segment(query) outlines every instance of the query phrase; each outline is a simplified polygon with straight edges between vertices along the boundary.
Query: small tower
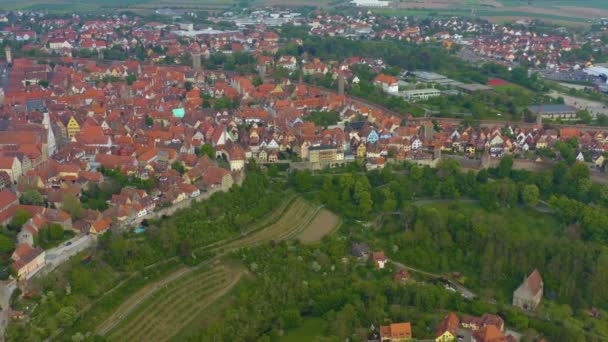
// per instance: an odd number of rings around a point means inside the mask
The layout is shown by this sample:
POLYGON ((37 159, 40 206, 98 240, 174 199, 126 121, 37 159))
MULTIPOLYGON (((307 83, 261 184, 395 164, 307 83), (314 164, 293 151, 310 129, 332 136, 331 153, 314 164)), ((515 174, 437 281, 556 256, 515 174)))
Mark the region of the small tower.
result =
POLYGON ((5 53, 6 59, 8 65, 12 65, 12 54, 11 49, 8 45, 5 49, 5 53))
POLYGON ((201 70, 201 57, 200 53, 196 52, 192 52, 191 54, 192 60, 192 65, 193 69, 197 70, 201 70))
POLYGON ((264 65, 259 65, 257 69, 258 69, 258 75, 261 81, 264 82, 266 71, 266 66, 264 65))
POLYGON ((344 96, 344 82, 345 84, 344 74, 342 70, 340 70, 338 76, 338 95, 343 96, 344 96))
POLYGON ((538 129, 542 128, 542 105, 539 105, 537 110, 536 117, 536 125, 538 129))

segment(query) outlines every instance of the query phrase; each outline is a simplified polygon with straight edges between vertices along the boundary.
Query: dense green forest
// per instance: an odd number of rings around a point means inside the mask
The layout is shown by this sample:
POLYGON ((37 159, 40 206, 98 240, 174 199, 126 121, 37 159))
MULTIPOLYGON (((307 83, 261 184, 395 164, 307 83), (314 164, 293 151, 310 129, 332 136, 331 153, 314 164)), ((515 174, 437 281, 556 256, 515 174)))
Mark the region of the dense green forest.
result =
POLYGON ((492 295, 506 299, 504 289, 512 286, 536 267, 540 270, 553 297, 559 302, 571 305, 575 310, 597 306, 608 308, 608 291, 604 285, 608 279, 608 264, 608 217, 606 209, 608 202, 608 185, 593 186, 586 165, 577 163, 570 166, 559 162, 551 171, 536 173, 512 169, 512 160, 506 156, 498 167, 477 173, 460 171, 456 161, 443 160, 436 169, 411 165, 398 172, 387 169, 365 173, 349 170, 339 174, 312 175, 306 172, 297 172, 289 177, 295 188, 307 193, 316 189, 318 198, 332 210, 352 219, 369 220, 382 212, 402 212, 401 218, 394 234, 388 235, 387 240, 393 241, 400 252, 394 254, 410 264, 432 271, 443 272, 469 270, 476 281, 471 286, 489 290, 492 295), (535 205, 540 200, 546 200, 557 217, 559 225, 546 234, 533 234, 535 227, 525 221, 509 222, 515 217, 507 215, 508 209, 535 205), (484 212, 477 211, 467 215, 461 209, 437 210, 413 205, 415 198, 438 198, 455 199, 464 197, 480 199, 480 206, 496 217, 488 218, 484 212), (514 227, 519 222, 522 226, 514 227))

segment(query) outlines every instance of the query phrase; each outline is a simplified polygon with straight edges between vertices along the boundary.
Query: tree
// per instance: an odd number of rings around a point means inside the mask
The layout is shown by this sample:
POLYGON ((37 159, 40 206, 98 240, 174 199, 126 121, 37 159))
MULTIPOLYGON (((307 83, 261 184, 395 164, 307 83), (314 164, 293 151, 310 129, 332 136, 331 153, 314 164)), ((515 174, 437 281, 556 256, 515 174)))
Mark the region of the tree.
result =
POLYGON ((298 171, 295 176, 295 185, 298 190, 302 192, 307 192, 311 190, 312 190, 313 185, 313 181, 314 181, 312 176, 308 170, 304 170, 306 171, 298 171))
POLYGON ((4 235, 0 235, 0 253, 8 253, 12 252, 15 248, 15 244, 14 243, 11 239, 4 235))
POLYGON ((576 116, 579 120, 579 122, 586 124, 590 124, 593 119, 593 118, 590 113, 586 110, 579 110, 578 112, 577 110, 576 116))
POLYGON ((9 229, 13 230, 14 231, 19 231, 24 224, 31 218, 31 214, 27 211, 23 209, 19 208, 15 211, 15 215, 12 219, 8 225, 9 229))
POLYGON ((71 306, 67 306, 59 310, 59 311, 56 316, 56 318, 59 323, 62 327, 68 327, 73 325, 73 324, 76 320, 78 316, 78 312, 77 312, 76 308, 75 308, 71 306))
POLYGON ((191 91, 193 89, 193 85, 192 82, 188 81, 187 80, 184 84, 184 87, 187 92, 191 91))
POLYGON ((130 74, 126 76, 125 79, 128 85, 132 85, 136 80, 137 79, 135 74, 130 74))
POLYGON ((64 198, 62 204, 62 209, 71 215, 73 220, 77 220, 83 217, 84 213, 82 205, 80 201, 76 196, 71 194, 64 195, 64 198))
POLYGON ((533 184, 529 184, 531 185, 526 185, 522 188, 521 195, 522 201, 525 205, 529 207, 533 207, 537 205, 539 201, 539 190, 537 186, 533 184))
POLYGON ((154 125, 154 119, 150 116, 147 115, 145 118, 145 122, 146 126, 150 127, 154 125))
POLYGON ((207 143, 198 148, 196 148, 195 153, 200 157, 204 155, 206 155, 210 157, 208 158, 215 159, 215 151, 212 145, 207 143))
POLYGON ((22 204, 29 205, 43 206, 45 202, 43 196, 36 190, 30 190, 21 195, 20 201, 22 204))
POLYGON ((500 178, 504 178, 509 177, 513 164, 513 160, 512 156, 508 155, 504 155, 499 164, 498 169, 498 175, 500 178))
POLYGON ((186 171, 184 165, 180 162, 176 160, 171 164, 171 168, 174 170, 178 171, 181 174, 179 175, 183 175, 185 172, 186 171))

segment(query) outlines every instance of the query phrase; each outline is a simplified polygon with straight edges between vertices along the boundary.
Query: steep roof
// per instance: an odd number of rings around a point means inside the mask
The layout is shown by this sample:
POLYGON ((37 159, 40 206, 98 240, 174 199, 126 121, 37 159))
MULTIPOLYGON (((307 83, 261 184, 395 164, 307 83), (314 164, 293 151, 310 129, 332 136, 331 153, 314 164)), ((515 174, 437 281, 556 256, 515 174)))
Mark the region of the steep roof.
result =
POLYGON ((533 295, 535 295, 540 291, 542 290, 543 286, 543 281, 539 271, 536 268, 528 277, 526 280, 526 284, 527 286, 530 290, 533 295))
POLYGON ((394 323, 387 326, 380 326, 380 333, 382 338, 387 338, 385 337, 394 338, 404 338, 411 337, 411 325, 408 321, 403 323, 394 323))
POLYGON ((16 195, 12 192, 8 190, 2 190, 4 191, 0 191, 0 210, 15 202, 18 199, 16 195))
POLYGON ((458 318, 455 313, 452 312, 446 316, 439 325, 436 332, 436 336, 438 337, 442 335, 446 332, 449 332, 452 336, 456 337, 459 329, 460 322, 458 318))

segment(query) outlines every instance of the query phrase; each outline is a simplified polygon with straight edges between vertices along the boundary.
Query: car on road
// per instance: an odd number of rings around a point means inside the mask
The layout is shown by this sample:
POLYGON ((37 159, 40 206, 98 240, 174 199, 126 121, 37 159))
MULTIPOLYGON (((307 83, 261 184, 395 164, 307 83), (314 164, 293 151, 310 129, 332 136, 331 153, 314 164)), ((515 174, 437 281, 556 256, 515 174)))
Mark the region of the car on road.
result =
POLYGON ((65 243, 65 246, 69 246, 72 245, 72 241, 69 241, 65 243))

